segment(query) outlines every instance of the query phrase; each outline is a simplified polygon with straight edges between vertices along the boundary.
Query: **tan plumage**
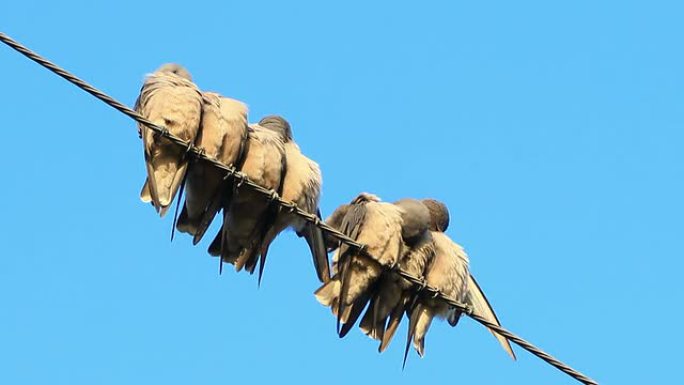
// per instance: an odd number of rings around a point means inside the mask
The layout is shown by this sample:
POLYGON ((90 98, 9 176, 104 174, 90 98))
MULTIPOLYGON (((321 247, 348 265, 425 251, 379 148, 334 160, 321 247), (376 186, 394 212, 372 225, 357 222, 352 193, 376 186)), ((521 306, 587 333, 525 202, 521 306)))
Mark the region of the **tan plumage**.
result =
MULTIPOLYGON (((358 242, 366 245, 366 251, 372 258, 361 254, 344 244, 340 245, 335 256, 337 272, 330 281, 317 290, 315 294, 318 301, 325 306, 331 306, 338 316, 338 322, 348 323, 352 309, 366 303, 370 297, 372 285, 376 283, 383 272, 392 267, 398 262, 402 248, 402 209, 393 204, 382 202, 374 195, 362 193, 352 201, 350 205, 340 207, 346 212, 341 222, 341 231, 345 234, 358 242)), ((337 217, 335 213, 330 217, 337 217)))
MULTIPOLYGON (((389 271, 381 278, 368 308, 360 324, 360 328, 370 337, 382 341, 378 351, 383 351, 389 343, 405 311, 410 304, 410 300, 415 291, 412 283, 404 279, 396 271, 389 271)), ((418 277, 423 277, 428 266, 434 256, 435 250, 429 230, 430 220, 430 213, 427 207, 420 201, 413 199, 403 199, 393 203, 402 209, 402 248, 398 269, 418 277)))
MULTIPOLYGON (((178 64, 165 64, 154 73, 147 76, 136 103, 135 110, 154 123, 164 127, 172 134, 193 144, 198 133, 200 124, 202 100, 200 92, 192 81, 189 73, 178 64)), ((151 202, 162 217, 167 210, 184 179, 187 167, 187 161, 184 149, 157 135, 147 127, 139 124, 139 131, 142 137, 148 178, 141 192, 141 199, 146 202, 151 202)))
MULTIPOLYGON (((278 134, 283 141, 286 161, 286 171, 282 186, 281 196, 284 200, 293 202, 300 208, 312 214, 317 214, 322 182, 321 172, 317 163, 303 155, 300 149, 293 139, 290 124, 283 118, 279 116, 267 116, 260 121, 259 125, 278 134)), ((261 278, 269 246, 278 234, 287 228, 291 228, 301 237, 305 238, 311 249, 314 265, 320 282, 326 282, 330 279, 327 255, 322 232, 320 229, 285 209, 279 209, 272 227, 268 229, 261 244, 260 254, 259 282, 261 278)), ((245 265, 248 270, 252 271, 257 262, 255 257, 247 261, 245 265)))
MULTIPOLYGON (((247 140, 247 106, 239 101, 221 96, 215 93, 205 92, 203 96, 201 128, 196 140, 196 145, 204 150, 207 155, 214 158, 227 165, 235 165, 241 160, 247 140)), ((225 193, 224 186, 229 186, 230 182, 224 182, 225 172, 202 161, 197 161, 189 166, 185 191, 185 203, 178 219, 177 230, 194 236, 193 243, 198 243, 220 208, 222 197, 225 193)))
MULTIPOLYGON (((222 261, 235 264, 236 270, 241 270, 246 262, 259 251, 260 241, 275 219, 278 206, 267 198, 246 186, 238 186, 231 199, 224 208, 222 229, 212 243, 209 249, 210 254, 222 257, 222 261)), ((284 152, 284 144, 278 135, 272 131, 255 124, 249 126, 248 146, 241 171, 256 183, 264 187, 279 192, 286 168, 286 160, 284 152)))
MULTIPOLYGON (((464 249, 443 233, 449 226, 449 215, 447 207, 441 202, 432 199, 422 200, 431 213, 431 226, 433 243, 435 247, 435 257, 427 270, 424 278, 427 285, 437 289, 443 294, 459 302, 464 302, 472 307, 475 313, 481 315, 491 322, 499 325, 499 321, 481 289, 469 271, 469 261, 464 249)), ((446 318, 451 326, 456 326, 461 315, 460 311, 451 307, 439 298, 419 294, 415 299, 415 306, 407 312, 410 320, 409 331, 404 359, 404 363, 412 337, 414 347, 422 357, 424 353, 424 340, 433 318, 437 316, 446 318)), ((508 340, 494 331, 490 330, 510 356, 515 360, 515 355, 508 340)))
MULTIPOLYGON (((454 242, 444 233, 433 231, 432 236, 435 249, 435 256, 425 274, 425 280, 428 286, 435 288, 443 294, 460 302, 465 301, 469 276, 467 255, 461 246, 454 242)), ((460 316, 460 312, 452 308, 446 303, 440 299, 422 295, 417 301, 415 308, 410 311, 409 340, 413 335, 413 345, 420 356, 424 356, 424 340, 433 318, 436 316, 449 319, 450 323, 454 326, 460 316)))

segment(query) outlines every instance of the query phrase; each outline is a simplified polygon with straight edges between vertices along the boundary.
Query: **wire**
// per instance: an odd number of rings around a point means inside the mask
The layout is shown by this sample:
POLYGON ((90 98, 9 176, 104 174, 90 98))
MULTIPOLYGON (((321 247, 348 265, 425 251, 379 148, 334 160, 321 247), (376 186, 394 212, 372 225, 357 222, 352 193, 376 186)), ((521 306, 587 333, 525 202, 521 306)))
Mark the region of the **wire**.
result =
MULTIPOLYGON (((318 227, 331 236, 373 259, 366 251, 366 247, 358 242, 328 225, 313 214, 305 211, 292 202, 284 200, 274 191, 263 187, 253 182, 244 174, 234 168, 221 163, 217 159, 207 156, 203 150, 169 133, 166 128, 153 123, 135 111, 67 71, 56 65, 14 40, 4 33, 0 31, 0 40, 4 43, 33 61, 46 68, 115 109, 149 128, 159 135, 180 146, 187 149, 188 153, 195 158, 203 160, 233 176, 237 183, 246 185, 267 198, 277 203, 286 210, 297 215, 318 227)), ((476 321, 488 328, 500 334, 519 346, 561 371, 567 374, 583 384, 592 385, 599 385, 595 381, 560 361, 529 342, 513 333, 473 312, 473 308, 443 294, 438 290, 426 285, 424 280, 400 270, 396 270, 402 277, 426 291, 441 299, 453 307, 463 312, 476 321)))

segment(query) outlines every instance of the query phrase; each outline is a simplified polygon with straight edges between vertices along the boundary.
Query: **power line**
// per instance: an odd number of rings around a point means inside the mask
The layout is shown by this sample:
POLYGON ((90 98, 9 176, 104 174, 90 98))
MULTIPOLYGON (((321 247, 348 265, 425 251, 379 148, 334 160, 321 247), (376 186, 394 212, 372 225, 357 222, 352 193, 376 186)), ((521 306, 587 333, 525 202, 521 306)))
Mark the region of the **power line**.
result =
MULTIPOLYGON (((230 166, 223 164, 216 159, 206 155, 204 150, 171 134, 166 128, 155 124, 123 104, 67 71, 58 66, 14 40, 4 33, 0 31, 0 41, 37 63, 95 97, 106 104, 149 128, 157 134, 186 149, 188 155, 206 162, 224 171, 235 178, 237 184, 248 186, 268 199, 278 204, 286 210, 297 215, 318 227, 331 236, 364 254, 372 258, 366 251, 365 245, 359 243, 320 220, 316 215, 306 212, 292 202, 284 200, 273 190, 267 189, 253 182, 243 173, 230 166)), ((423 290, 439 298, 481 324, 505 337, 517 345, 582 383, 589 385, 599 385, 595 381, 560 361, 529 342, 513 333, 473 312, 472 307, 448 297, 436 289, 426 285, 422 279, 395 268, 398 274, 423 290)))

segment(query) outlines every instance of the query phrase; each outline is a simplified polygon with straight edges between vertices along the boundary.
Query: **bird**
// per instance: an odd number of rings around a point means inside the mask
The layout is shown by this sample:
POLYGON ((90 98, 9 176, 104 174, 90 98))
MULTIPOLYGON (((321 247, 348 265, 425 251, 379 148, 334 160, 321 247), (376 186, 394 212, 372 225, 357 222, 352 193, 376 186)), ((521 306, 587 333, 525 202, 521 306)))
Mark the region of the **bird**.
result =
MULTIPOLYGON (((283 181, 281 198, 295 204, 304 211, 316 215, 320 218, 319 204, 322 182, 321 170, 318 164, 302 154, 301 150, 294 140, 291 125, 282 116, 272 115, 262 118, 257 124, 276 133, 284 143, 286 166, 285 177, 283 181)), ((318 279, 322 282, 327 282, 330 278, 328 256, 325 245, 322 230, 285 208, 280 208, 273 224, 266 232, 261 242, 259 253, 259 267, 258 282, 261 282, 266 259, 269 247, 278 234, 287 228, 292 228, 297 235, 305 239, 310 249, 318 279)), ((245 268, 249 271, 253 271, 257 261, 256 254, 252 254, 252 260, 245 261, 245 268)))
MULTIPOLYGON (((425 274, 425 283, 448 297, 463 303, 467 295, 468 275, 468 257, 462 247, 451 240, 446 234, 434 231, 432 235, 435 248, 435 256, 425 274)), ((421 357, 424 355, 424 344, 426 335, 434 317, 446 318, 451 325, 455 326, 461 314, 460 310, 454 309, 441 299, 419 293, 417 299, 409 310, 409 327, 404 359, 404 365, 408 354, 409 344, 412 338, 414 348, 421 357)))
MULTIPOLYGON (((396 325, 390 324, 391 328, 386 338, 385 335, 388 318, 394 319, 401 318, 414 294, 415 288, 413 284, 405 279, 395 270, 391 270, 382 275, 364 316, 359 325, 362 331, 372 338, 381 341, 379 348, 380 352, 384 351, 396 330, 396 325)), ((434 245, 429 228, 431 219, 429 209, 421 201, 414 199, 403 199, 393 203, 402 209, 402 231, 403 249, 397 267, 400 270, 417 277, 422 278, 435 253, 434 245)))
POLYGON ((362 250, 340 243, 333 260, 333 269, 335 273, 329 282, 325 283, 314 292, 316 298, 323 306, 330 306, 337 319, 337 330, 341 337, 340 324, 351 325, 370 298, 377 283, 384 271, 393 268, 399 260, 402 249, 402 208, 389 202, 383 202, 375 194, 361 193, 347 205, 342 205, 332 213, 327 224, 334 226, 343 233, 357 242, 367 246, 362 250))
MULTIPOLYGON (((135 110, 156 125, 162 126, 171 134, 193 145, 199 130, 202 111, 202 96, 200 91, 192 81, 191 75, 183 66, 173 63, 161 65, 154 73, 147 75, 135 104, 135 110)), ((144 154, 147 173, 147 179, 141 191, 141 199, 145 202, 151 202, 160 216, 164 216, 178 191, 184 181, 188 163, 185 149, 173 143, 144 125, 139 124, 139 133, 143 140, 144 154)))
MULTIPOLYGON (((430 228, 435 250, 435 256, 425 273, 424 280, 426 285, 437 290, 443 295, 456 301, 468 305, 488 320, 499 325, 499 321, 481 289, 469 271, 469 258, 462 246, 452 240, 444 233, 449 226, 449 213, 445 204, 433 199, 427 199, 422 202, 428 207, 432 218, 430 228)), ((456 326, 463 312, 451 306, 439 297, 418 292, 407 313, 409 320, 409 325, 404 357, 405 364, 411 340, 416 351, 422 357, 424 353, 425 337, 434 317, 446 318, 450 326, 456 326)), ((490 329, 506 351, 515 361, 515 356, 507 339, 490 329)))
MULTIPOLYGON (((209 255, 220 256, 221 267, 223 262, 234 264, 236 271, 242 270, 246 262, 259 253, 261 242, 267 231, 273 224, 276 218, 279 206, 274 201, 249 187, 238 182, 233 184, 230 200, 223 205, 223 221, 221 229, 208 248, 209 255)), ((249 124, 247 149, 241 172, 253 182, 280 195, 287 167, 283 141, 278 134, 258 124, 249 124)))
MULTIPOLYGON (((244 159, 248 137, 247 106, 243 103, 237 100, 225 97, 213 92, 202 92, 202 115, 200 131, 196 139, 196 145, 200 148, 209 156, 230 167, 240 168, 244 159)), ((222 205, 226 203, 232 190, 228 188, 232 183, 232 175, 227 175, 226 171, 218 168, 200 159, 189 165, 185 189, 185 201, 177 222, 177 228, 180 232, 187 233, 193 236, 193 244, 197 244, 201 239, 222 205)))
MULTIPOLYGON (((389 345, 405 313, 410 314, 410 310, 418 300, 418 288, 404 279, 396 280, 394 285, 384 288, 388 292, 393 289, 400 290, 399 294, 394 295, 394 305, 389 316, 385 313, 384 317, 389 319, 375 317, 375 329, 369 326, 368 313, 362 321, 361 328, 372 338, 380 340, 379 352, 383 352, 389 345), (380 321, 380 327, 385 326, 384 332, 377 326, 380 321)), ((405 261, 400 265, 400 269, 424 281, 426 272, 435 257, 436 249, 432 235, 433 231, 447 228, 449 223, 449 214, 446 205, 434 199, 424 199, 420 201, 426 207, 429 213, 428 234, 422 238, 422 242, 416 247, 414 252, 404 257, 405 261)))

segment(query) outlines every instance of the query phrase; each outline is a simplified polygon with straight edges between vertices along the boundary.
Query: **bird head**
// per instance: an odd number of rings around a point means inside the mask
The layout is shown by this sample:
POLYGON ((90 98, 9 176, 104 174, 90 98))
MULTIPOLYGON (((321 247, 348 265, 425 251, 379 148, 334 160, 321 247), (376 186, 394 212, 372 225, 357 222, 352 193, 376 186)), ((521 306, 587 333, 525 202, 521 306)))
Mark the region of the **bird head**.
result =
POLYGON ((258 123, 261 126, 276 132, 280 135, 285 143, 293 140, 291 127, 288 121, 281 116, 277 115, 270 115, 261 119, 258 123))
POLYGON ((192 81, 191 75, 187 69, 180 64, 172 63, 166 63, 159 67, 156 72, 159 73, 170 73, 187 80, 192 81))
POLYGON ((365 192, 361 192, 357 197, 352 200, 350 204, 357 204, 369 202, 380 202, 381 200, 379 197, 373 194, 365 192))
POLYGON ((434 199, 425 199, 421 201, 429 210, 431 219, 430 228, 431 231, 437 231, 442 232, 446 231, 449 225, 450 218, 448 208, 444 203, 434 199))

